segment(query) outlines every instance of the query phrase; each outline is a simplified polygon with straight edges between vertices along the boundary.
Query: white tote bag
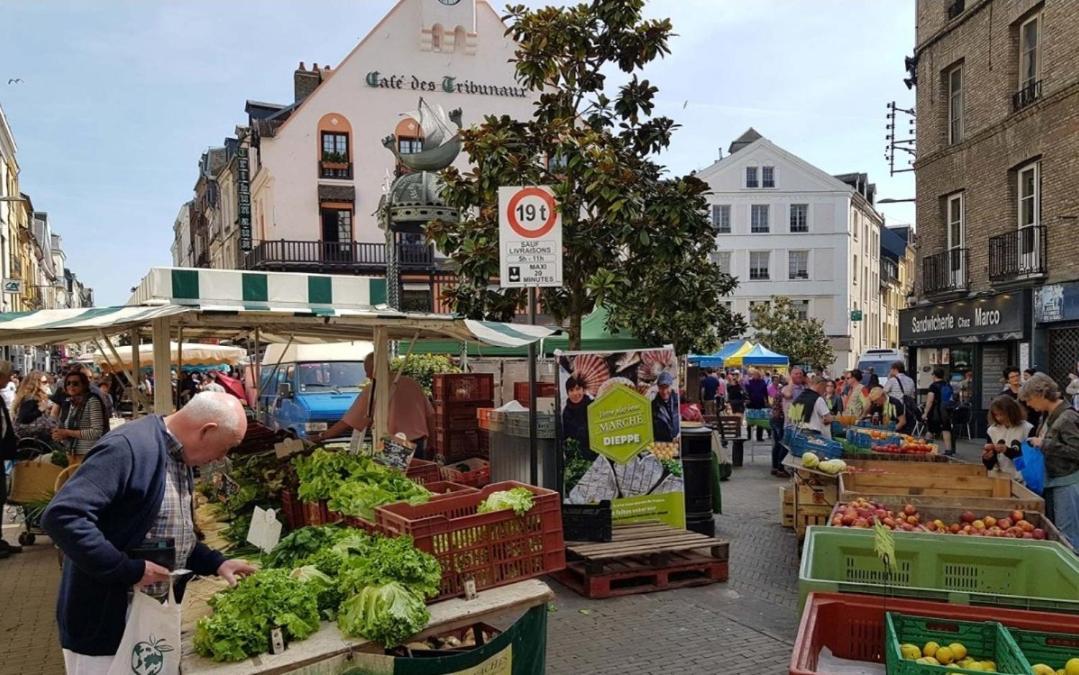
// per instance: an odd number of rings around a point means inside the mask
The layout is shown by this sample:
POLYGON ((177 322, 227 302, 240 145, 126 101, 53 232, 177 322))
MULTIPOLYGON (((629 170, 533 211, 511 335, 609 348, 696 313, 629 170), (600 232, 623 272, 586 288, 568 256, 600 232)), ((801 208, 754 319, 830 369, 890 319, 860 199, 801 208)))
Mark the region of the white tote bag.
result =
POLYGON ((116 654, 107 675, 178 675, 180 667, 181 606, 177 601, 170 581, 167 603, 163 604, 154 598, 136 589, 133 597, 125 630, 116 654))

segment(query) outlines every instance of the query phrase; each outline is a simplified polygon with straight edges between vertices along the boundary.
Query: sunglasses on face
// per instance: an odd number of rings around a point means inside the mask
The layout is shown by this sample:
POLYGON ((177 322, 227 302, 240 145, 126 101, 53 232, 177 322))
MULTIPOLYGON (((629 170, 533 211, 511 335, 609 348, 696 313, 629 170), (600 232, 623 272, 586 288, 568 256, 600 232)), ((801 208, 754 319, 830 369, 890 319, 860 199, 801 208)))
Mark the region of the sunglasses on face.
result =
POLYGON ((76 380, 71 380, 73 381, 66 381, 65 383, 65 387, 79 387, 81 386, 81 382, 76 380))

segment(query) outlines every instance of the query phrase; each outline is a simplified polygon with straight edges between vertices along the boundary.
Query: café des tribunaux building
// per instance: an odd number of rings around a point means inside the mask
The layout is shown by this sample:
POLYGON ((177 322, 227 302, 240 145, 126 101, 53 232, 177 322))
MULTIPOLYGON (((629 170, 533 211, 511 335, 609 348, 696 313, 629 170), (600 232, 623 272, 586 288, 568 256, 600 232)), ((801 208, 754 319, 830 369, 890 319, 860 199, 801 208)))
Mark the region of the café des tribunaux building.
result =
POLYGON ((900 345, 907 348, 909 372, 923 391, 932 383, 932 371, 938 367, 944 370, 946 380, 958 380, 971 370, 974 374, 975 389, 973 393, 974 429, 984 429, 984 411, 988 405, 1003 389, 1003 370, 1011 364, 1027 369, 1032 363, 1032 341, 1033 327, 1030 288, 1015 291, 910 308, 900 311, 900 345))

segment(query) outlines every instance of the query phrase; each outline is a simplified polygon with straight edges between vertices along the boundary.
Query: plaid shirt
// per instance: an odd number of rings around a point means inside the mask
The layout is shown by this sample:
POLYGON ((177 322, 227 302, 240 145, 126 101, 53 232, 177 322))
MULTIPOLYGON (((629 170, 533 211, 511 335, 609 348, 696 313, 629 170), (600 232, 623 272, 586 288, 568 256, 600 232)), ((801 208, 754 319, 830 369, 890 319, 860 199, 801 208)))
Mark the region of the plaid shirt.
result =
MULTIPOLYGON (((182 444, 169 432, 170 443, 167 451, 168 455, 163 499, 156 520, 146 536, 146 541, 155 540, 173 539, 175 543, 175 559, 171 569, 177 569, 186 565, 187 560, 197 543, 194 527, 192 508, 193 476, 191 470, 182 460, 182 444)), ((146 592, 155 596, 164 596, 168 591, 168 583, 159 583, 146 587, 146 592)))

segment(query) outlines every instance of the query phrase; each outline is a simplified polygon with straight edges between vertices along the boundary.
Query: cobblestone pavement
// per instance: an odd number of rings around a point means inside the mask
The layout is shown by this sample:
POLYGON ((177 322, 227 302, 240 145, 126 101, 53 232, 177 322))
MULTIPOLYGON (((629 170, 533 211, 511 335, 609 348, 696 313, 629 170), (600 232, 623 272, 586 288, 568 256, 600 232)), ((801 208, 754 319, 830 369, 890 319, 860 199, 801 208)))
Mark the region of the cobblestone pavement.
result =
POLYGON ((784 482, 769 475, 768 447, 758 444, 754 463, 750 463, 747 443, 745 466, 735 470, 732 479, 722 484, 724 514, 716 516, 717 536, 731 541, 730 581, 708 586, 590 601, 554 582, 556 610, 549 616, 548 673, 628 674, 633 673, 786 673, 799 618, 796 613, 798 552, 793 531, 780 527, 778 513, 778 488, 784 482))
MULTIPOLYGON (((16 554, 0 561, 0 675, 58 675, 64 672, 62 655, 58 640, 55 619, 55 602, 59 573, 57 553, 47 537, 39 537, 34 545, 25 547, 23 553, 16 554)), ((3 527, 4 539, 10 543, 16 543, 19 530, 17 526, 9 524, 3 527)), ((10 523, 10 517, 4 521, 10 523)))

